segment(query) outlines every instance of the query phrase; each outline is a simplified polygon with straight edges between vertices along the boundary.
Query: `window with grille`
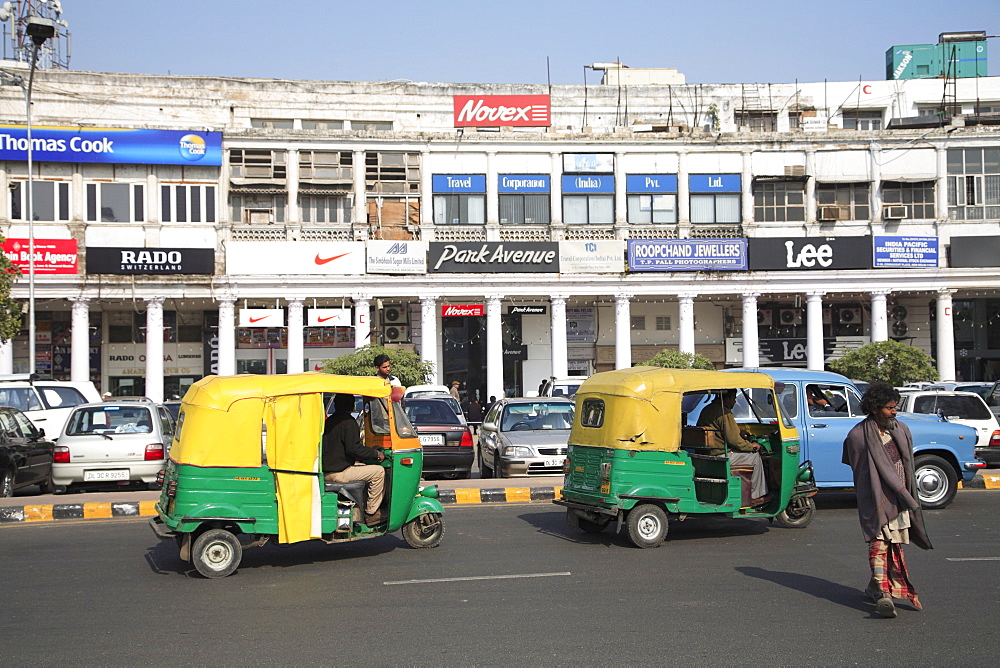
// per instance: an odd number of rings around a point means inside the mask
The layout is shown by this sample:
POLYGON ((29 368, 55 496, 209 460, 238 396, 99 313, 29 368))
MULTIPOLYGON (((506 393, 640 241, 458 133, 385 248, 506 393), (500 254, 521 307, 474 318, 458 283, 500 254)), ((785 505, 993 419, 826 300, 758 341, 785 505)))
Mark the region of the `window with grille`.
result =
POLYGON ((485 225, 485 194, 462 194, 450 193, 448 194, 434 194, 433 203, 434 222, 438 225, 460 224, 469 225, 485 225))
POLYGON ((377 194, 420 194, 420 153, 379 152, 367 152, 365 156, 365 175, 367 192, 377 194))
POLYGON ((737 127, 747 127, 753 132, 768 132, 776 130, 777 122, 777 113, 766 111, 737 111, 735 114, 735 120, 737 127))
POLYGON ((953 220, 984 220, 1000 218, 1000 148, 985 148, 949 149, 947 153, 947 178, 949 218, 953 220))
POLYGON ((216 222, 216 187, 208 185, 169 185, 161 185, 161 216, 162 222, 176 222, 180 223, 195 222, 201 222, 212 223, 216 222))
POLYGON ((676 202, 676 194, 629 194, 627 198, 628 223, 632 224, 677 223, 676 202))
POLYGON ((754 207, 755 222, 772 222, 805 221, 805 205, 804 184, 799 181, 755 181, 753 185, 754 207))
POLYGON ((672 323, 671 316, 656 316, 655 327, 657 331, 668 331, 672 329, 672 323))
POLYGON ((351 182, 353 177, 353 153, 349 151, 322 151, 304 150, 299 152, 299 177, 301 181, 312 182, 351 182))
MULTIPOLYGON (((34 221, 69 221, 69 194, 70 190, 68 182, 36 181, 32 182, 32 217, 34 221)), ((10 185, 11 219, 20 220, 27 218, 27 181, 11 181, 10 185)))
POLYGON ((88 183, 86 185, 87 221, 92 222, 141 222, 145 220, 144 205, 144 186, 140 184, 114 183, 88 183))
POLYGON ((230 149, 229 154, 230 177, 234 179, 262 179, 269 180, 286 178, 286 151, 282 150, 252 149, 230 149))
POLYGON ((568 224, 583 224, 614 225, 614 195, 564 195, 563 200, 563 214, 564 222, 568 224))
POLYGON ((870 216, 870 203, 869 199, 870 183, 818 183, 816 189, 817 207, 823 210, 818 213, 819 220, 868 220, 870 216))
POLYGON ((550 224, 550 202, 548 194, 500 194, 499 199, 499 209, 500 223, 513 225, 522 224, 550 224))
POLYGON ((350 196, 300 196, 301 219, 305 223, 351 223, 351 215, 352 205, 350 196))
POLYGON ((882 186, 882 197, 884 206, 904 206, 906 210, 905 219, 935 219, 935 183, 931 180, 921 182, 884 182, 882 186))
POLYGON ((882 129, 883 115, 882 111, 846 110, 842 111, 843 128, 862 131, 867 130, 878 130, 882 129))
POLYGON ((639 315, 631 315, 630 318, 631 323, 630 325, 633 330, 646 330, 645 316, 639 315))

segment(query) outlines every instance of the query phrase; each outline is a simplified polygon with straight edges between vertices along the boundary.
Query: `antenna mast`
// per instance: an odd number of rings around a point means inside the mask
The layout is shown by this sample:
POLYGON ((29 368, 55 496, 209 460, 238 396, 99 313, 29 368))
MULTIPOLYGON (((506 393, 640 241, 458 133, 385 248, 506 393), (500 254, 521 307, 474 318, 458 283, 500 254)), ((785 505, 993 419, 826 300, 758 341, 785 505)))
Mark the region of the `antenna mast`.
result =
POLYGON ((56 33, 39 47, 37 65, 38 69, 69 69, 71 38, 67 22, 62 17, 62 6, 60 0, 13 0, 0 4, 0 20, 3 24, 3 60, 13 60, 30 65, 34 45, 31 38, 26 31, 28 17, 37 17, 52 20, 55 25, 56 33))

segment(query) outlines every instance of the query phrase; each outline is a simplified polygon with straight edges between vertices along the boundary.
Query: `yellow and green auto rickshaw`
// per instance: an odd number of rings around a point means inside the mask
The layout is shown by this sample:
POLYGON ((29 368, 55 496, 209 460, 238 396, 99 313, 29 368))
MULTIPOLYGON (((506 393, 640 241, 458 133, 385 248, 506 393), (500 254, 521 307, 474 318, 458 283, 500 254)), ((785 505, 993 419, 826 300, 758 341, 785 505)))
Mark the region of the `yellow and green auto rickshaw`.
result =
POLYGON ((635 367, 595 374, 583 383, 576 394, 576 412, 569 440, 562 497, 553 502, 567 508, 567 523, 584 531, 597 533, 616 520, 618 530, 626 524, 628 537, 637 547, 656 547, 666 538, 669 520, 682 520, 693 513, 773 519, 786 528, 803 528, 811 522, 816 507, 811 497, 816 493, 810 462, 800 465, 798 433, 781 413, 775 398, 775 382, 764 373, 751 372, 737 373, 652 367, 635 367), (720 454, 713 428, 698 425, 701 411, 732 392, 736 389, 736 405, 731 408, 746 439, 759 445, 766 483, 772 492, 754 505, 749 492, 751 467, 731 465, 728 448, 720 454))
POLYGON ((438 546, 445 528, 436 486, 421 488, 422 452, 418 436, 397 404, 403 392, 377 377, 352 377, 310 372, 284 375, 209 376, 192 385, 183 398, 166 468, 161 473, 163 488, 151 526, 160 538, 176 540, 182 557, 207 578, 224 577, 237 569, 244 549, 261 546, 270 541, 287 544, 314 539, 337 543, 380 536, 401 528, 404 539, 414 548, 438 546), (384 452, 385 488, 381 519, 376 526, 364 525, 366 482, 325 483, 321 469, 321 443, 326 415, 323 397, 345 393, 363 398, 359 419, 364 444, 384 452))

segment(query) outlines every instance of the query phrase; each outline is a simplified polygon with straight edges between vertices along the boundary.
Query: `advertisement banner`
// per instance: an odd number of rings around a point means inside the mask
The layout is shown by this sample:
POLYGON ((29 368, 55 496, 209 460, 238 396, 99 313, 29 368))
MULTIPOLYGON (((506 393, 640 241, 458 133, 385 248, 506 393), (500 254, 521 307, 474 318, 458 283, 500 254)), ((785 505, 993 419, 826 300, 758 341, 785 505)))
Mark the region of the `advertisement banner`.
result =
MULTIPOLYGON (((85 128, 49 127, 32 125, 32 157, 34 161, 89 163, 190 165, 222 166, 222 132, 217 132, 106 128, 85 128)), ((27 161, 27 127, 0 124, 0 161, 27 161)))
POLYGON ((625 240, 605 240, 601 241, 559 241, 559 268, 561 273, 621 273, 625 271, 625 240))
POLYGON ((748 266, 747 240, 742 238, 733 239, 666 240, 628 240, 628 267, 630 271, 721 271, 746 270, 748 266))
MULTIPOLYGON (((78 274, 77 253, 77 241, 73 239, 36 239, 34 241, 34 275, 73 274, 78 274)), ((10 262, 19 268, 24 276, 29 273, 30 254, 29 249, 29 240, 25 238, 7 238, 3 244, 3 252, 10 262)))
POLYGON ((353 326, 352 316, 352 312, 350 308, 312 308, 307 311, 306 326, 311 327, 353 326))
POLYGON ((290 241, 263 243, 230 241, 226 246, 226 266, 228 274, 255 275, 265 275, 269 276, 285 274, 327 275, 364 274, 366 267, 366 254, 364 242, 343 241, 290 241))
POLYGON ((575 175, 567 174, 562 176, 562 192, 565 194, 594 193, 601 194, 613 194, 615 190, 614 176, 610 174, 601 174, 575 175))
POLYGON ((481 317, 485 315, 485 306, 481 304, 470 304, 466 305, 441 305, 441 317, 461 317, 474 316, 481 317))
POLYGON ((715 174, 711 175, 689 175, 689 190, 693 193, 726 192, 741 192, 741 175, 737 174, 715 174))
POLYGON ((244 308, 239 310, 238 326, 244 328, 256 328, 285 327, 284 313, 283 309, 244 308))
POLYGON ((950 248, 949 263, 951 267, 975 268, 986 267, 1000 267, 1000 236, 984 236, 951 236, 950 241, 950 248))
POLYGON ((421 241, 389 241, 373 240, 367 242, 367 254, 366 258, 367 274, 423 274, 427 272, 427 242, 421 241))
POLYGON ((626 176, 626 191, 629 193, 677 193, 677 176, 664 174, 647 174, 641 175, 633 174, 626 176))
POLYGON ((506 174, 498 176, 498 192, 503 193, 546 193, 550 192, 550 175, 514 175, 506 174))
POLYGON ((855 237, 765 238, 750 238, 749 243, 749 269, 754 270, 798 270, 809 271, 833 269, 870 269, 872 265, 872 236, 855 237))
POLYGON ((922 268, 927 267, 934 268, 939 266, 939 243, 937 237, 881 236, 874 236, 874 267, 879 268, 922 268))
POLYGON ((446 194, 449 193, 486 193, 486 184, 485 175, 481 174, 434 174, 432 177, 432 191, 436 193, 446 194))
POLYGON ((551 123, 550 95, 454 95, 453 99, 454 127, 548 127, 551 123))
POLYGON ((148 275, 169 274, 214 274, 215 264, 215 250, 208 248, 132 248, 110 247, 87 247, 86 252, 86 274, 148 275))
POLYGON ((429 242, 428 268, 430 273, 559 273, 559 242, 429 242))

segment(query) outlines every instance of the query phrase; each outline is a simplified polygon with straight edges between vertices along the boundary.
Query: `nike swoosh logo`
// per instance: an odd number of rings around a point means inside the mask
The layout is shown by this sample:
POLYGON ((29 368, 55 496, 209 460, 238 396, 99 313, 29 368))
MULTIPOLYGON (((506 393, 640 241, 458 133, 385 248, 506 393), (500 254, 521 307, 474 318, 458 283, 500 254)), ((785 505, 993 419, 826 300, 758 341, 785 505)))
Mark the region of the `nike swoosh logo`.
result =
POLYGON ((317 322, 322 323, 336 318, 340 316, 335 315, 333 316, 323 317, 319 317, 317 318, 317 322))
POLYGON ((323 371, 324 369, 325 368, 319 365, 314 365, 314 370, 317 371, 323 371))
POLYGON ((264 316, 262 317, 254 318, 252 317, 248 320, 251 324, 259 322, 271 316, 264 316))
POLYGON ((347 252, 349 253, 345 253, 327 258, 321 258, 319 254, 316 255, 315 260, 315 264, 322 265, 330 262, 336 259, 346 256, 351 253, 347 252))

